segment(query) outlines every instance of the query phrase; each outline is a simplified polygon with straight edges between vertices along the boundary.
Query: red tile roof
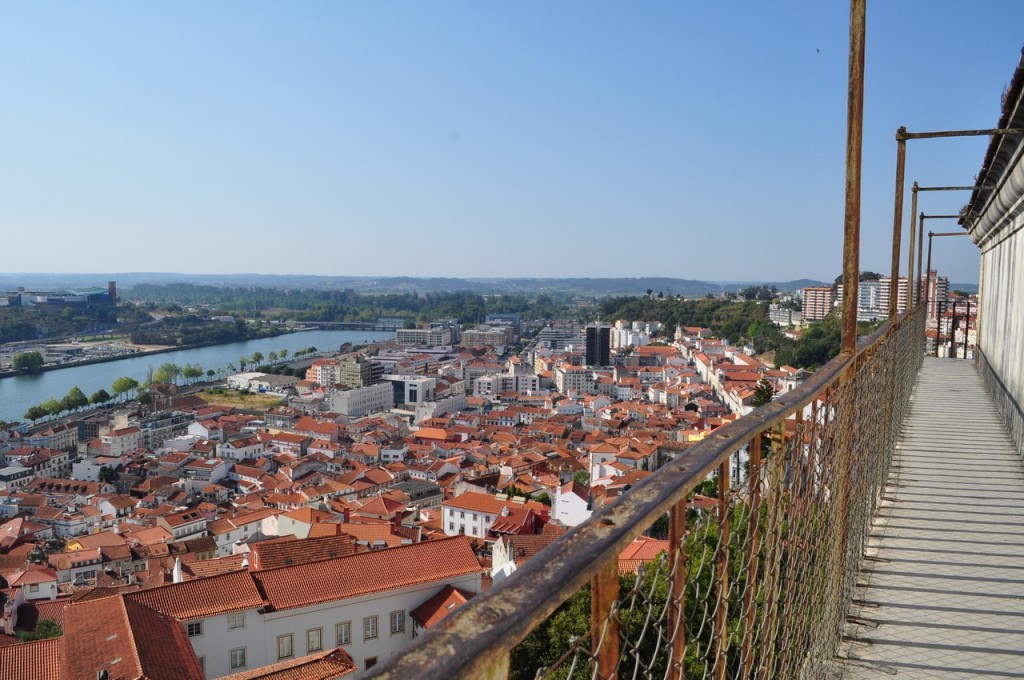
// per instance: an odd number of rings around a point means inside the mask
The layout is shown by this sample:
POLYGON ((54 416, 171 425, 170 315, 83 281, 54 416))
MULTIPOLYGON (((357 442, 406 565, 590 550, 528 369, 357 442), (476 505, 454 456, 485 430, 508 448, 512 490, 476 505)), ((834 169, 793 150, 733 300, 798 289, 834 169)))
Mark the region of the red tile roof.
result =
POLYGON ((444 619, 452 612, 466 604, 474 594, 448 585, 411 612, 410 616, 422 627, 429 628, 444 619))
POLYGON ((351 537, 346 535, 335 535, 285 542, 260 542, 251 547, 251 568, 261 570, 271 569, 291 565, 298 565, 316 561, 347 556, 354 552, 354 543, 351 537))
POLYGON ((204 676, 181 624, 122 597, 114 596, 72 604, 65 609, 65 625, 60 654, 61 673, 52 677, 93 679, 100 670, 108 670, 111 677, 128 679, 157 678, 161 680, 193 680, 204 676), (102 620, 103 626, 95 625, 102 620))
POLYGON ((284 661, 226 676, 222 676, 221 680, 329 680, 353 673, 358 668, 344 648, 335 649, 284 661))
POLYGON ((450 538, 362 553, 336 559, 252 573, 273 609, 280 610, 309 605, 482 572, 467 536, 457 536, 450 538))
POLYGON ((59 650, 62 638, 53 638, 44 640, 19 644, 0 646, 0 680, 53 680, 61 677, 59 661, 60 657, 59 650))
POLYGON ((248 572, 232 572, 226 574, 193 580, 129 594, 124 597, 179 620, 190 620, 230 612, 258 608, 264 605, 264 600, 248 572))

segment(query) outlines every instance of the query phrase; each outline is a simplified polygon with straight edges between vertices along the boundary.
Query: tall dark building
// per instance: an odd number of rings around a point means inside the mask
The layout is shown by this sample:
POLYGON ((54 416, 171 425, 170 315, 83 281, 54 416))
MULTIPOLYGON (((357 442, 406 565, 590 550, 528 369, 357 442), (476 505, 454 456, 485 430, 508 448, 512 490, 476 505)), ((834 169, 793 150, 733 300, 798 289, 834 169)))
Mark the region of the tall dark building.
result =
POLYGON ((610 326, 599 322, 588 325, 586 329, 586 364, 590 366, 610 366, 610 326))

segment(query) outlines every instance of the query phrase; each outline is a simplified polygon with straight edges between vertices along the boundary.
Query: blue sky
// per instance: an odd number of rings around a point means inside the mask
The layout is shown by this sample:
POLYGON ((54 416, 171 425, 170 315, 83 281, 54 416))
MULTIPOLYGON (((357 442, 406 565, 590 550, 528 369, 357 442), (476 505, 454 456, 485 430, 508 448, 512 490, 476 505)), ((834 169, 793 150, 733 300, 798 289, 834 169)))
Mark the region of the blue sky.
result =
MULTIPOLYGON (((841 266, 849 6, 841 1, 681 1, 659 3, 564 2, 6 3, 0 7, 0 250, 5 271, 117 272, 122 271, 237 272, 438 276, 668 276, 712 280, 834 278, 841 266)), ((1000 95, 1020 57, 1024 8, 1021 0, 873 0, 868 5, 862 268, 888 272, 896 127, 926 130, 995 126, 1000 95)), ((906 179, 926 185, 970 184, 981 163, 987 139, 910 141, 906 179)), ((976 281, 978 254, 966 238, 936 242, 935 264, 955 281, 976 281)), ((925 213, 957 212, 967 195, 928 194, 921 201, 925 213)), ((954 223, 931 223, 936 232, 956 228, 954 223)))

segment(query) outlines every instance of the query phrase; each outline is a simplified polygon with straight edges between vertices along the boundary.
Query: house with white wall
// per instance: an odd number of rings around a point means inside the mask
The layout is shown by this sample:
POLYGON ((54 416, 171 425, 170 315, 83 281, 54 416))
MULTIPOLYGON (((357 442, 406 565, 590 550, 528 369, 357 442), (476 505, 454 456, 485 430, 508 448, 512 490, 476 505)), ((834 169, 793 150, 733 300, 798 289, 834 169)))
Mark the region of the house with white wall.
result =
POLYGON ((356 679, 373 666, 398 653, 412 641, 414 627, 411 612, 449 586, 471 594, 480 592, 482 570, 467 537, 454 537, 263 571, 246 570, 125 594, 124 599, 181 622, 208 679, 217 678, 342 646, 357 664, 356 679))

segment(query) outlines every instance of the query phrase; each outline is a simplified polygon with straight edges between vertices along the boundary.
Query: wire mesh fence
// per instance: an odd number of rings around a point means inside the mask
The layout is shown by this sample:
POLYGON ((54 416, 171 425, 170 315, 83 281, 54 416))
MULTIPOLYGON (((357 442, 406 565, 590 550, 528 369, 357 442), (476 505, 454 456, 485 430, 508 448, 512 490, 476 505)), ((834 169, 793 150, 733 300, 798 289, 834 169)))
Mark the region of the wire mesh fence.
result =
MULTIPOLYGON (((437 642, 424 641, 406 663, 422 671, 426 662, 452 677, 508 677, 512 679, 826 678, 848 611, 871 518, 882 493, 897 435, 923 355, 925 314, 920 307, 865 341, 856 355, 836 362, 801 393, 758 411, 715 442, 706 442, 692 463, 666 466, 617 503, 554 544, 545 563, 538 558, 496 589, 470 604, 451 626, 437 633, 437 642), (668 512, 669 548, 647 564, 619 566, 618 555, 622 547, 668 512), (716 498, 695 499, 692 491, 711 472, 717 480, 716 498), (458 659, 457 648, 474 658, 458 659)), ((402 677, 401 663, 379 675, 402 677)))
MULTIPOLYGON (((882 490, 898 431, 921 359, 924 315, 918 312, 872 346, 814 400, 746 445, 746 483, 731 484, 729 462, 719 465, 716 508, 702 511, 687 503, 685 520, 690 529, 669 544, 674 547, 634 573, 614 574, 619 592, 604 620, 570 632, 565 650, 552 665, 530 669, 528 663, 513 664, 513 678, 825 678, 839 641, 872 514, 882 490), (619 653, 603 665, 601 649, 616 645, 619 653), (607 639, 617 629, 618 641, 607 639)), ((549 621, 533 632, 557 650, 559 639, 551 637, 549 621)), ((550 623, 571 621, 570 607, 557 613, 550 623)), ((572 597, 590 600, 590 586, 572 597)))

